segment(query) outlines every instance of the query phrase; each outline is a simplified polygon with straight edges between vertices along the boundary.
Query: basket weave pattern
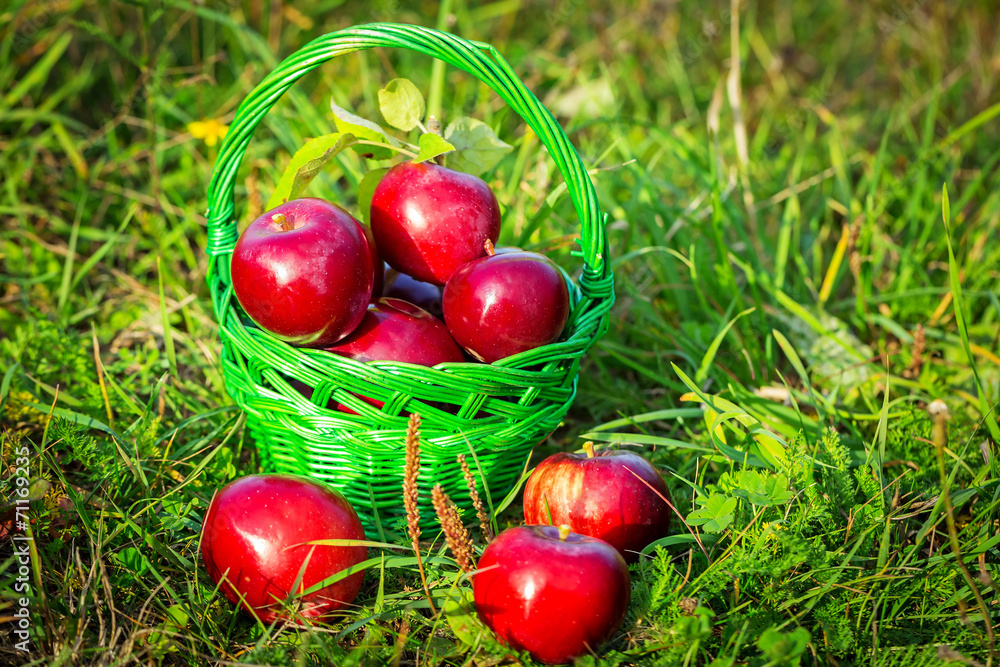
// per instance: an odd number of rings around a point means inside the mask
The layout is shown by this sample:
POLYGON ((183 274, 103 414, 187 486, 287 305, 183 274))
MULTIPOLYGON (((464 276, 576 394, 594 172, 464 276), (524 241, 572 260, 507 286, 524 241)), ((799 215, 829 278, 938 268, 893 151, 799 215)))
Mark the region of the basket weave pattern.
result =
POLYGON ((429 489, 438 482, 463 508, 469 505, 457 454, 466 454, 485 490, 498 502, 518 479, 528 452, 558 426, 575 396, 580 358, 605 330, 614 294, 602 213, 589 174, 561 127, 491 46, 419 26, 370 23, 321 36, 285 60, 252 91, 239 108, 222 145, 209 186, 208 246, 210 291, 220 327, 222 365, 228 391, 246 412, 248 425, 267 469, 308 475, 326 481, 346 495, 369 528, 377 518, 384 524, 402 515, 401 489, 407 416, 412 412, 421 414, 421 517, 426 524, 434 521, 429 489), (237 235, 234 194, 237 171, 256 127, 283 93, 308 71, 337 56, 373 47, 404 47, 435 57, 480 79, 520 115, 545 146, 563 176, 581 224, 580 252, 585 264, 577 286, 571 285, 573 307, 563 340, 491 364, 455 363, 429 368, 393 362, 363 363, 321 351, 292 347, 249 323, 235 299, 228 270, 237 235), (288 383, 291 378, 314 389, 310 400, 288 383), (337 402, 359 413, 354 415, 327 407, 337 402), (378 410, 357 396, 386 402, 378 410))

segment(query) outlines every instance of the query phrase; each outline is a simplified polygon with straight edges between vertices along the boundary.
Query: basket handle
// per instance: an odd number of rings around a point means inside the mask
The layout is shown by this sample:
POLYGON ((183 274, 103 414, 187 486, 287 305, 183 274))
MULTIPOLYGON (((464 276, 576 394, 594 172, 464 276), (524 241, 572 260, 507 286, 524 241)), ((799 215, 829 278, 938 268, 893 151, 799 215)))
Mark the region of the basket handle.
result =
POLYGON ((375 23, 348 28, 321 36, 284 60, 249 94, 239 107, 222 144, 208 189, 208 253, 214 264, 232 252, 237 238, 234 197, 236 174, 255 129, 277 100, 303 75, 330 59, 348 53, 375 47, 404 47, 435 57, 474 76, 487 85, 523 119, 546 147, 565 180, 568 191, 581 223, 581 253, 585 264, 580 283, 584 297, 595 300, 614 299, 604 226, 605 221, 591 180, 579 155, 555 118, 524 85, 501 55, 490 44, 470 41, 451 34, 415 25, 375 23))

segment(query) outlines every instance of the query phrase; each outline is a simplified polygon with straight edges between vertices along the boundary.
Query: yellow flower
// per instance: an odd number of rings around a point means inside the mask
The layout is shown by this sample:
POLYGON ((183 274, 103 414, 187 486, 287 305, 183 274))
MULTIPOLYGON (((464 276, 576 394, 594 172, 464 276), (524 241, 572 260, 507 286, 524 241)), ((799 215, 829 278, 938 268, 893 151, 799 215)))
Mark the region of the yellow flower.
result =
POLYGON ((199 139, 203 139, 208 146, 214 146, 221 139, 225 137, 228 127, 214 118, 209 120, 192 122, 187 125, 187 129, 194 138, 199 139))

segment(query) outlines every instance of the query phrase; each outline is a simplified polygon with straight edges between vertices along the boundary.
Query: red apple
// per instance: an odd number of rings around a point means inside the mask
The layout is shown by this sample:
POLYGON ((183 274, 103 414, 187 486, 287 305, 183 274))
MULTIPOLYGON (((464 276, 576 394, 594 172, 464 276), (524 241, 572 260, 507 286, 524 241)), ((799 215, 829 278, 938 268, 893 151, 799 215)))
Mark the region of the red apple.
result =
MULTIPOLYGON (((300 593, 349 567, 357 565, 367 558, 366 546, 327 546, 305 544, 312 541, 337 539, 366 540, 364 530, 354 508, 338 493, 314 481, 291 475, 250 475, 231 482, 215 495, 204 519, 201 540, 201 552, 209 574, 232 603, 239 604, 266 623, 287 618, 284 604, 294 589, 300 593)), ((323 617, 351 603, 360 589, 364 573, 360 571, 294 600, 300 604, 298 614, 306 618, 323 617)))
POLYGON ((431 283, 420 281, 385 265, 383 296, 407 301, 417 306, 439 318, 443 316, 442 305, 442 287, 431 283))
POLYGON ((250 224, 237 241, 231 261, 231 276, 235 295, 248 316, 259 326, 287 342, 299 345, 320 346, 332 344, 350 333, 361 322, 371 297, 374 279, 373 254, 362 227, 350 214, 333 204, 320 199, 306 198, 291 201, 272 209, 250 224))
POLYGON ((630 562, 635 562, 644 546, 669 534, 671 510, 664 498, 670 500, 670 495, 662 476, 645 458, 631 451, 603 450, 595 454, 592 442, 584 444, 586 454, 560 453, 549 456, 538 465, 527 482, 524 494, 524 514, 526 523, 551 523, 571 525, 573 531, 603 540, 611 544, 630 562))
POLYGON ((569 313, 569 294, 564 278, 554 263, 543 255, 525 251, 514 251, 501 254, 491 254, 467 263, 456 270, 446 285, 443 296, 444 319, 455 340, 473 356, 483 362, 488 363, 556 341, 565 327, 569 313))
POLYGON ((383 295, 384 285, 384 264, 380 257, 373 235, 369 227, 362 225, 370 251, 373 269, 373 286, 372 290, 371 301, 375 301, 383 295))
POLYGON ((597 649, 620 627, 629 604, 630 582, 627 566, 618 551, 603 541, 570 532, 569 527, 531 525, 508 529, 491 542, 484 551, 473 579, 474 600, 478 616, 497 636, 501 642, 517 650, 527 650, 534 659, 549 664, 563 663, 597 649))
POLYGON ((335 345, 324 349, 362 362, 379 361, 396 361, 428 366, 434 366, 441 363, 465 361, 462 352, 442 322, 424 310, 404 300, 393 298, 381 298, 370 305, 360 325, 347 337, 335 345))
POLYGON ((500 231, 501 217, 496 197, 485 182, 478 177, 442 167, 430 162, 406 162, 391 168, 383 177, 374 191, 370 212, 371 228, 383 259, 395 269, 421 281, 444 285, 455 270, 464 263, 483 256, 485 241, 496 242, 500 231))
MULTIPOLYGON (((362 362, 379 361, 396 361, 428 366, 449 362, 464 362, 461 348, 457 345, 442 322, 417 306, 399 299, 382 298, 370 305, 362 322, 352 334, 327 350, 362 362)), ((367 402, 380 408, 385 404, 375 399, 362 397, 367 402)), ((339 405, 340 410, 354 412, 345 406, 339 405)))

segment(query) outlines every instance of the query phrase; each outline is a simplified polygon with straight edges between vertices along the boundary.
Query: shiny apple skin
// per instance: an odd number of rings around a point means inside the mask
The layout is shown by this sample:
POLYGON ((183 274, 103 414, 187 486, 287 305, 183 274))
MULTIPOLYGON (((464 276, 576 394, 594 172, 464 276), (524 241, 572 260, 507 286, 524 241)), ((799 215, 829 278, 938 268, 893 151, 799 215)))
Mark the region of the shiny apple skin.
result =
MULTIPOLYGON (((310 541, 336 539, 366 540, 365 532, 357 514, 345 498, 335 491, 308 479, 292 475, 247 475, 228 484, 215 495, 202 524, 201 553, 209 575, 217 583, 227 574, 220 588, 233 604, 239 604, 266 623, 286 618, 281 602, 287 599, 305 560, 309 560, 299 586, 303 590, 367 558, 367 548, 363 546, 320 546, 302 544, 310 541)), ((301 598, 300 616, 307 618, 323 617, 351 603, 360 589, 365 572, 359 572, 301 598)))
MULTIPOLYGON (((409 363, 431 367, 441 363, 465 361, 464 355, 442 322, 417 306, 403 300, 383 297, 370 305, 364 318, 356 330, 348 337, 325 350, 366 363, 379 360, 409 363)), ((383 406, 384 402, 362 396, 363 400, 379 408, 383 406)), ((346 412, 355 413, 349 408, 338 403, 338 408, 346 412)))
POLYGON ((443 323, 426 311, 409 302, 399 299, 382 297, 371 304, 359 326, 349 336, 326 350, 363 362, 378 361, 396 361, 428 366, 434 366, 441 363, 465 361, 461 349, 454 340, 443 323))
POLYGON ((636 562, 640 552, 648 544, 669 534, 672 511, 665 501, 631 473, 636 473, 665 498, 670 499, 669 492, 661 474, 644 457, 629 451, 601 450, 592 457, 577 453, 557 453, 545 459, 537 466, 526 484, 523 503, 526 523, 549 524, 546 502, 554 525, 568 524, 575 532, 604 540, 614 546, 628 562, 636 562))
POLYGON ((500 232, 501 216, 497 199, 483 179, 427 162, 418 163, 406 162, 393 167, 382 178, 375 190, 370 211, 371 227, 382 258, 393 268, 418 280, 443 286, 455 270, 463 264, 486 254, 485 243, 489 239, 494 245, 500 232))
POLYGON ((384 274, 384 262, 382 261, 373 236, 369 226, 361 225, 368 243, 373 267, 373 281, 372 294, 370 300, 375 301, 383 295, 385 275, 384 274))
POLYGON ((629 604, 630 582, 627 565, 616 550, 605 542, 573 533, 564 541, 559 540, 559 530, 552 526, 531 525, 507 529, 489 544, 478 564, 478 573, 473 576, 474 601, 479 618, 495 633, 501 642, 517 650, 527 650, 536 660, 549 664, 559 664, 598 649, 621 625, 629 604))
POLYGON ((439 318, 443 318, 442 301, 442 287, 431 283, 420 281, 385 265, 383 297, 402 299, 411 303, 439 318))
POLYGON ((334 343, 353 331, 363 318, 372 293, 374 274, 371 251, 362 226, 349 213, 329 202, 312 197, 290 201, 267 212, 250 224, 236 242, 231 263, 231 278, 237 299, 247 314, 258 326, 291 344, 318 347, 334 343), (294 228, 285 232, 272 218, 281 213, 294 228))
POLYGON ((564 278, 554 263, 546 257, 535 252, 519 251, 493 255, 474 260, 457 269, 443 291, 443 308, 445 322, 456 341, 476 359, 488 363, 556 341, 565 327, 569 313, 569 294, 564 278))

